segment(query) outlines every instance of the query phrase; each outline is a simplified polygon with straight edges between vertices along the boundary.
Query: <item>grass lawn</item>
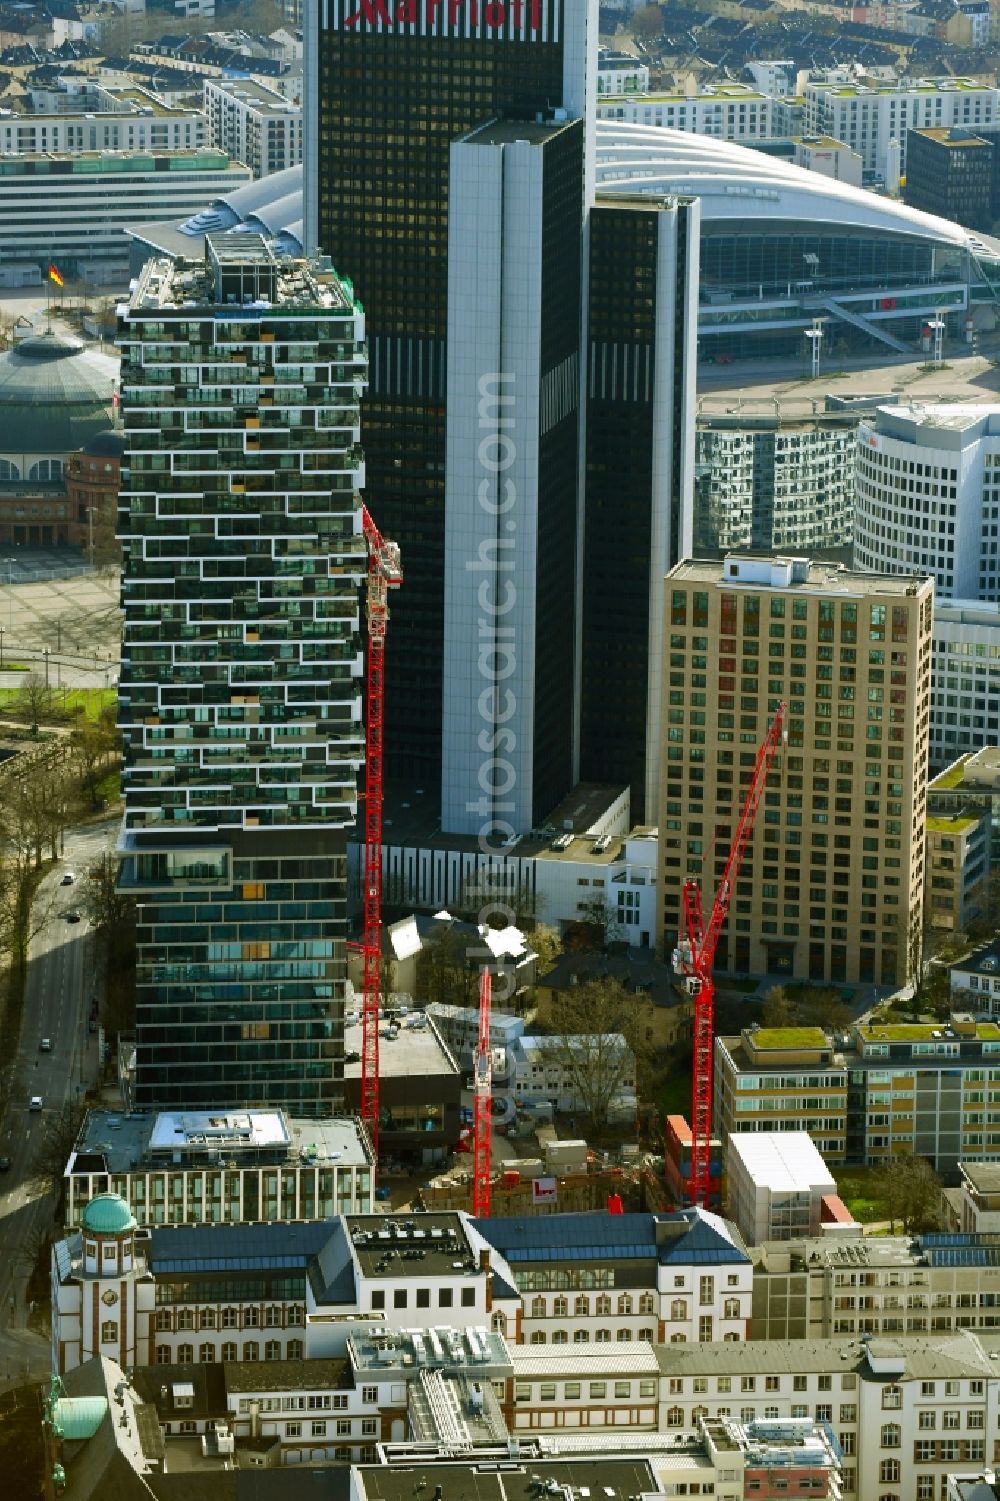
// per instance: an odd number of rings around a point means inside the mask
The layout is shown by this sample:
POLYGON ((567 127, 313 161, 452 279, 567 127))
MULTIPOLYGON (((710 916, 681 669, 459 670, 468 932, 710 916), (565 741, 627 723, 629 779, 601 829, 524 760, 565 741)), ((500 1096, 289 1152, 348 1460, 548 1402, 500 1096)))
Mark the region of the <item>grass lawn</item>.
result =
MULTIPOLYGON (((95 722, 105 707, 115 705, 117 691, 113 688, 54 689, 51 693, 50 706, 40 714, 40 720, 46 722, 83 717, 95 722)), ((0 688, 0 711, 11 710, 18 713, 21 706, 21 690, 16 688, 0 688)))
POLYGON ((832 1169, 838 1185, 838 1191, 846 1206, 856 1219, 864 1223, 889 1219, 889 1209, 880 1191, 879 1177, 881 1170, 864 1167, 836 1167, 832 1169))
POLYGON ((829 998, 848 1004, 853 1000, 855 993, 853 989, 815 983, 791 982, 780 986, 792 1002, 806 1005, 820 998, 829 998))
POLYGON ((119 802, 121 797, 121 778, 119 770, 115 769, 107 774, 95 788, 95 797, 103 802, 106 807, 110 807, 119 802))

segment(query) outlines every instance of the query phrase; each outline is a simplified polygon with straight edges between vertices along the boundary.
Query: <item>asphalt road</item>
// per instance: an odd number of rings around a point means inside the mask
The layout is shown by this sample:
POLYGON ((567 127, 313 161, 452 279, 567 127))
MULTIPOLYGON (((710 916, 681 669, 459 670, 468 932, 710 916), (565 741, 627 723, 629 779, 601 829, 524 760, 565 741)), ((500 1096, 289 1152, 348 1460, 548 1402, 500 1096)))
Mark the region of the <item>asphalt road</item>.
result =
POLYGON ((91 941, 86 913, 86 868, 112 840, 117 820, 112 818, 66 835, 64 857, 40 884, 33 916, 39 930, 32 940, 21 1037, 16 1057, 7 1066, 14 1070, 6 1119, 0 1125, 0 1155, 11 1157, 11 1169, 0 1177, 0 1386, 47 1374, 50 1366, 48 1341, 28 1328, 26 1290, 30 1268, 24 1252, 52 1227, 56 1196, 38 1169, 47 1126, 69 1102, 82 1105, 83 1094, 98 1075, 98 1037, 89 1033, 89 1002, 93 989, 91 941), (41 1095, 44 1108, 39 1112, 28 1109, 31 1096, 41 1095), (60 885, 64 872, 73 871, 78 879, 71 885, 60 885), (67 911, 80 911, 80 923, 66 922, 67 911), (52 1051, 41 1052, 39 1043, 47 1037, 52 1051))

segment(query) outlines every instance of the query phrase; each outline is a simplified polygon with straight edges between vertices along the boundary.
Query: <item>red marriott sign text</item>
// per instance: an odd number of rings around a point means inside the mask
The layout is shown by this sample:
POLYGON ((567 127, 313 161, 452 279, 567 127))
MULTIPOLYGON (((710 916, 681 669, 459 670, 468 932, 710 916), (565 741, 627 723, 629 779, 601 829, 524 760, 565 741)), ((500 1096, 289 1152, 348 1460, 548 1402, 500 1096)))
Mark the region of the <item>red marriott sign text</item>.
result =
POLYGON ((543 32, 543 0, 360 0, 360 5, 344 14, 343 27, 383 30, 414 29, 432 34, 473 35, 512 33, 517 36, 543 32))

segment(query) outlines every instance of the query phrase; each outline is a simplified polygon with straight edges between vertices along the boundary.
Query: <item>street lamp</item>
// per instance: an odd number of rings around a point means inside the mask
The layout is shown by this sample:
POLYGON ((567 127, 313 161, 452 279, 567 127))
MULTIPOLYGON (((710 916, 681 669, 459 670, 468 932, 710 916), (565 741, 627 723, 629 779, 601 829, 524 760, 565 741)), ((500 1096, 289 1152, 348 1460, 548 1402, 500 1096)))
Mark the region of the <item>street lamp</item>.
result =
POLYGON ((0 671, 3 671, 3 640, 5 632, 5 627, 0 624, 0 671))
POLYGON ((943 338, 946 326, 946 322, 939 311, 934 319, 928 323, 928 327, 932 332, 934 337, 933 364, 940 366, 943 362, 943 338))
POLYGON ((49 688, 49 664, 50 648, 46 646, 43 648, 43 652, 45 668, 45 687, 47 691, 49 688))
POLYGON ((811 378, 816 379, 819 372, 819 362, 820 348, 823 336, 823 328, 821 319, 814 319, 811 328, 805 331, 805 336, 811 343, 811 378))

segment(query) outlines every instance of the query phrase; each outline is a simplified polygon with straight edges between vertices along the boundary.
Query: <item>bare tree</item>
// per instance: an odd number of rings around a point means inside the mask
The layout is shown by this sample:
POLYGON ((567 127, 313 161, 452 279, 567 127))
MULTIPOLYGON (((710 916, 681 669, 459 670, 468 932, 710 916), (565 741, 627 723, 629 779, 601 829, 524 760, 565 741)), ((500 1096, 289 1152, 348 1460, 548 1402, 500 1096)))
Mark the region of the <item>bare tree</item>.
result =
POLYGON ((644 6, 635 12, 632 21, 632 29, 635 37, 647 40, 661 36, 663 31, 664 15, 663 9, 659 5, 650 4, 644 6))
POLYGON ((599 892, 588 899, 577 904, 581 923, 593 928, 596 941, 594 946, 606 953, 616 946, 624 944, 626 940, 626 930, 618 920, 615 910, 608 903, 603 893, 599 892))
POLYGON ((49 1183, 57 1187, 62 1184, 68 1158, 76 1143, 84 1113, 84 1107, 78 1100, 68 1100, 47 1119, 39 1150, 34 1165, 37 1172, 49 1183))
POLYGON ((895 1157, 887 1164, 877 1178, 879 1190, 888 1208, 891 1228, 895 1232, 896 1220, 900 1221, 904 1230, 909 1233, 939 1228, 941 1221, 941 1180, 927 1159, 916 1155, 895 1157))
POLYGON ((112 764, 118 749, 118 737, 113 718, 102 714, 96 722, 86 721, 71 732, 69 739, 71 756, 81 789, 86 795, 93 810, 98 806, 97 787, 112 764))
POLYGON ((818 990, 814 993, 810 992, 803 995, 799 1003, 799 1017, 807 1024, 820 1026, 831 1032, 844 1031, 849 1027, 853 1018, 849 1007, 835 991, 818 990))
POLYGON ((640 1018, 640 1005, 617 978, 590 981, 554 996, 548 1019, 555 1035, 545 1039, 544 1050, 568 1075, 596 1131, 607 1126, 611 1104, 624 1089, 634 1087, 639 1069, 648 1065, 651 1053, 640 1018))
POLYGON ((15 1262, 24 1272, 31 1275, 43 1254, 47 1252, 50 1242, 49 1229, 45 1226, 34 1226, 21 1233, 15 1255, 15 1262))
POLYGON ((421 1000, 442 1002, 463 1007, 474 1005, 478 994, 479 967, 470 961, 468 935, 442 922, 442 932, 432 934, 423 945, 417 959, 416 970, 417 994, 421 1000))
POLYGON ((25 676, 20 685, 15 701, 18 714, 30 724, 33 732, 37 732, 39 721, 49 715, 52 705, 52 694, 43 677, 33 670, 25 676))
POLYGON ((762 1025, 766 1028, 781 1028, 797 1025, 797 1008, 788 993, 781 985, 770 988, 765 996, 762 1017, 762 1025))
POLYGON ((528 936, 530 947, 537 957, 536 980, 541 978, 548 970, 552 969, 564 952, 558 932, 547 924, 537 923, 528 936))

